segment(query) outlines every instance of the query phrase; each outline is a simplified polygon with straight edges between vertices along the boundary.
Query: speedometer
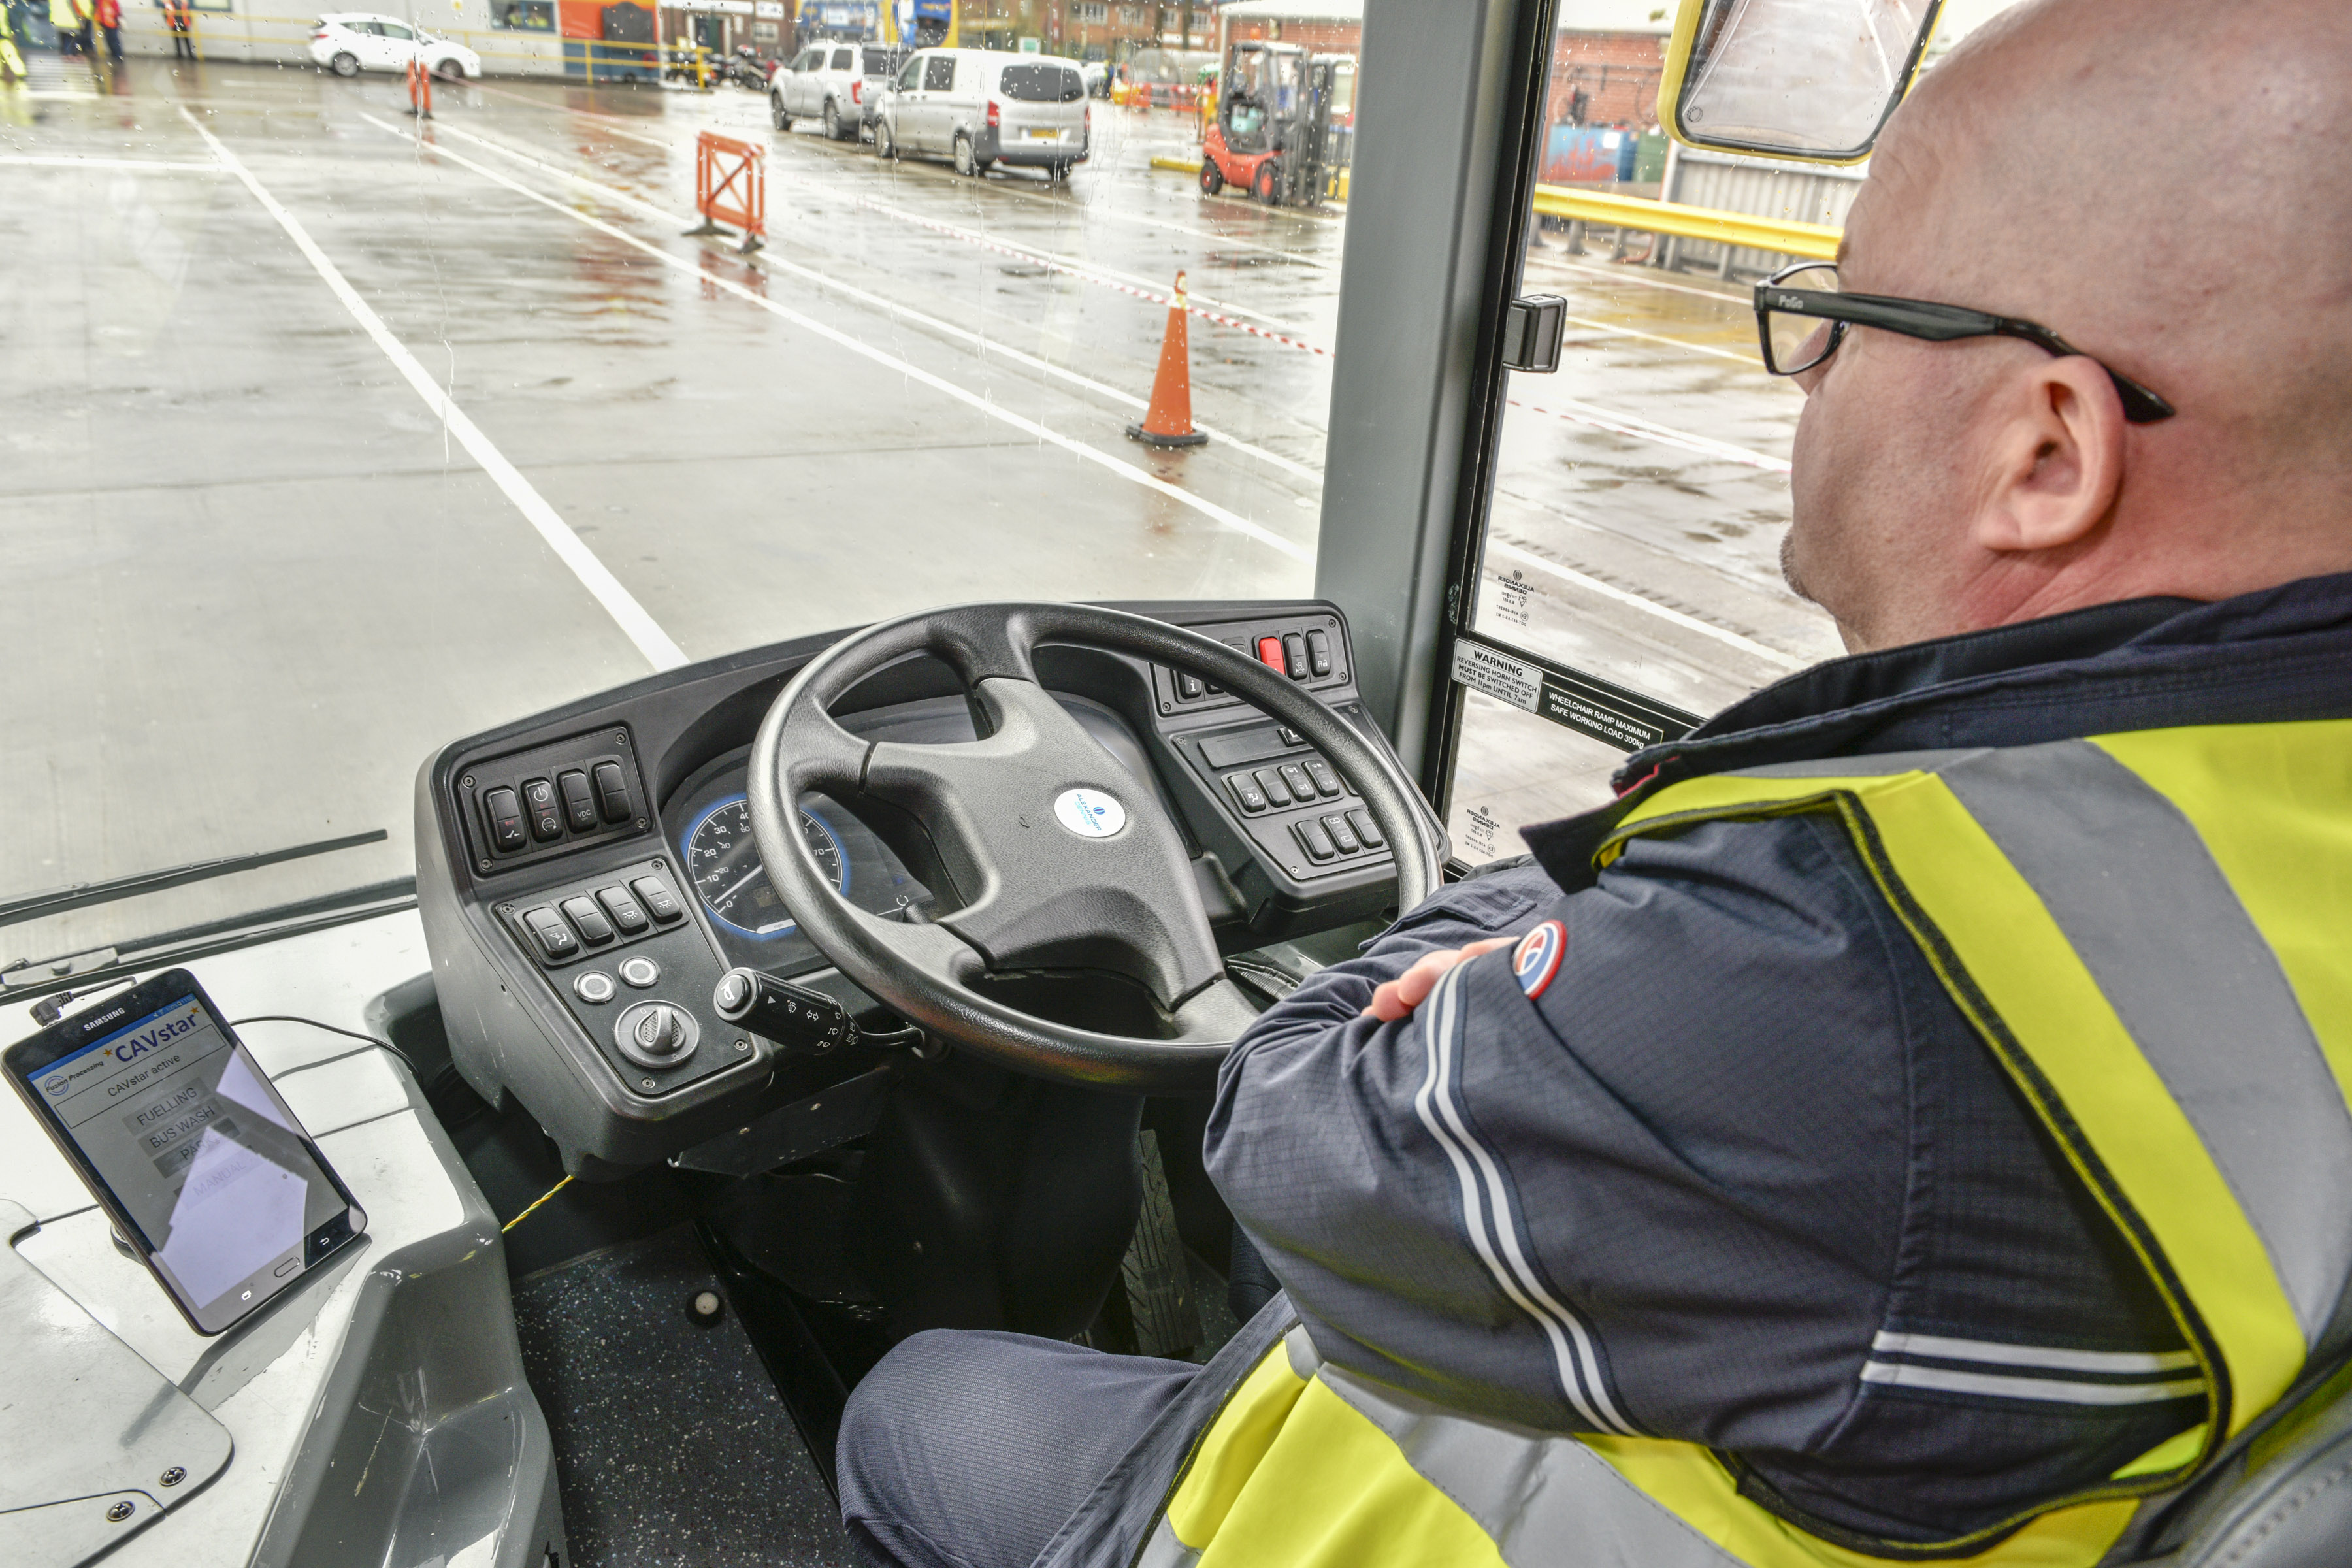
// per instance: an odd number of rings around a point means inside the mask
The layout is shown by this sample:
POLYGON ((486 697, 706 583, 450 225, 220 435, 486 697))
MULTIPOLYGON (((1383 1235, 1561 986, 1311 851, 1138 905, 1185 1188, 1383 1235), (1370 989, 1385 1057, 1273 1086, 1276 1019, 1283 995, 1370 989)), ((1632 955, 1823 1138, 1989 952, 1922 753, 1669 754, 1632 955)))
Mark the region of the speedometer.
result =
MULTIPOLYGON (((766 940, 793 933, 797 921, 772 885, 754 839, 745 795, 735 795, 714 803, 698 817, 687 835, 684 852, 688 876, 705 908, 717 921, 743 935, 766 940)), ((803 833, 821 869, 845 895, 849 888, 849 865, 831 827, 814 813, 803 808, 799 814, 803 833)))

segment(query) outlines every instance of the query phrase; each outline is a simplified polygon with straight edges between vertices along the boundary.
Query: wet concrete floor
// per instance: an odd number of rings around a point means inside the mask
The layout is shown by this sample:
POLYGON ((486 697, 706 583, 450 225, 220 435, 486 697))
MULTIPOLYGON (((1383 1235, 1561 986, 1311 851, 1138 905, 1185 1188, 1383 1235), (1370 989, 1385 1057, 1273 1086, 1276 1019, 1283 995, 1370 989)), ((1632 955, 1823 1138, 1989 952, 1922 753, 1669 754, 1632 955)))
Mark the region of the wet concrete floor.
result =
MULTIPOLYGON (((1345 214, 1269 211, 1149 163, 1190 149, 1188 121, 1094 106, 1096 157, 1065 186, 1026 171, 971 179, 770 124, 761 98, 508 79, 444 89, 421 137, 398 78, 136 58, 107 82, 45 55, 32 88, 0 88, 0 620, 14 721, 0 734, 0 896, 191 858, 382 826, 386 845, 285 869, 269 892, 288 898, 407 872, 414 770, 448 738, 644 674, 649 668, 937 603, 982 597, 1240 598, 1310 591, 1345 214), (754 258, 690 237, 695 133, 708 128, 767 142, 768 249, 754 258), (1190 275, 1192 399, 1208 447, 1160 455, 1122 438, 1150 391, 1176 271, 1190 275)), ((1823 621, 1777 580, 1796 394, 1761 374, 1744 300, 1717 285, 1569 255, 1555 242, 1531 255, 1528 286, 1568 294, 1575 321, 1563 372, 1514 384, 1480 628, 1699 711, 1835 649, 1823 621)), ((1507 853, 1510 824, 1566 810, 1609 753, 1498 705, 1475 716, 1454 817, 1466 848, 1507 853)), ((112 928, 98 910, 0 943, 46 952, 112 928)), ((194 892, 150 924, 205 907, 194 892)))

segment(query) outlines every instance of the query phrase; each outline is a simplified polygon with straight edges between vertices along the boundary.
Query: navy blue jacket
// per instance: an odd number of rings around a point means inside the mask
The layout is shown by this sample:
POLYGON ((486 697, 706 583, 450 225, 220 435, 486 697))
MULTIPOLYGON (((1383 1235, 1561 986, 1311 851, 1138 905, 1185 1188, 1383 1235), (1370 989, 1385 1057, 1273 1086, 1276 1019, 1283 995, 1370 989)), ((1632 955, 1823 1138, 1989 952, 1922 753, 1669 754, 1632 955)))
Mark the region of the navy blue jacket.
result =
POLYGON ((1591 850, 1633 801, 1670 782, 1739 766, 1926 748, 2021 744, 2159 726, 2352 716, 2352 577, 2336 575, 2212 605, 2147 599, 1822 665, 1756 694, 1681 741, 1632 757, 1615 806, 1523 831, 1535 860, 1453 885, 1265 1015, 1224 1066, 1205 1148, 1213 1178, 1330 1362, 1454 1407, 1548 1430, 1630 1432, 1699 1441, 1725 1454, 1750 1496, 1825 1535, 1926 1542, 1959 1536, 2103 1478, 2201 1416, 2201 1403, 2161 1391, 2179 1379, 2180 1342, 2140 1270, 1879 898, 1837 826, 1809 816, 1710 825, 1633 842, 1605 874, 1591 870, 1591 850), (1531 1001, 1502 951, 1465 965, 1451 1005, 1387 1026, 1357 1016, 1376 985, 1426 952, 1550 921, 1566 930, 1558 973, 1531 1001))

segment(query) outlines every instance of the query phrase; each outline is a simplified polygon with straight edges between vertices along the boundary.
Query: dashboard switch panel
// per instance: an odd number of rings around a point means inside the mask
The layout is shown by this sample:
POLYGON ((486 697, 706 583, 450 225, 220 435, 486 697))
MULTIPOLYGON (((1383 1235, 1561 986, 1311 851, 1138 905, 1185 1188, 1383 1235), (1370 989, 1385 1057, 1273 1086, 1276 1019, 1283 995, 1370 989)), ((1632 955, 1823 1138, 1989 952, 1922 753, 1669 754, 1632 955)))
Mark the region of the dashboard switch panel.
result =
POLYGON ((456 783, 471 846, 469 851, 475 871, 495 873, 562 857, 586 846, 608 843, 651 830, 626 730, 616 726, 506 755, 476 760, 465 765, 456 783))

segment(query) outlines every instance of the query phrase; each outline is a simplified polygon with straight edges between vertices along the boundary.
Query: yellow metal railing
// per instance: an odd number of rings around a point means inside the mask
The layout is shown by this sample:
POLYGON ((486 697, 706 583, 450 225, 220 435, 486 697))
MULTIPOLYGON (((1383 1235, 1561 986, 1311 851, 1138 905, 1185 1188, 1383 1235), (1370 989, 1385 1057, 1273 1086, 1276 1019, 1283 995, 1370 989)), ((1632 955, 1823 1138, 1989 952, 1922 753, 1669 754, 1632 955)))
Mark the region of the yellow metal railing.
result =
POLYGON ((1580 191, 1561 185, 1537 184, 1532 206, 1538 214, 1592 224, 1826 260, 1834 260, 1843 233, 1841 227, 1681 205, 1613 194, 1580 191))

